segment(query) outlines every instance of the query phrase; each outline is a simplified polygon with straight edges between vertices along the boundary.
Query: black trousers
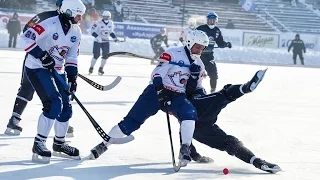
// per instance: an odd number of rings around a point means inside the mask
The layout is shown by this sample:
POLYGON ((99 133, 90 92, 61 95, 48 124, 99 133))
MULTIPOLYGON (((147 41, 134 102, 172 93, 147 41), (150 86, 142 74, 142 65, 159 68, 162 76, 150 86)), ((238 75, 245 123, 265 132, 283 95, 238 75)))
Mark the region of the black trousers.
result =
POLYGON ((16 47, 17 39, 17 35, 19 34, 15 34, 11 33, 9 35, 9 39, 8 46, 9 48, 13 47, 14 49, 16 47), (12 41, 13 39, 13 43, 12 45, 12 41))
POLYGON ((302 65, 304 65, 304 58, 302 52, 294 52, 293 55, 293 61, 295 65, 296 63, 296 62, 297 57, 298 55, 301 62, 302 65))
POLYGON ((205 70, 206 70, 208 75, 210 79, 211 93, 215 92, 217 84, 218 74, 216 63, 215 64, 213 53, 203 53, 201 56, 201 58, 205 66, 205 70))

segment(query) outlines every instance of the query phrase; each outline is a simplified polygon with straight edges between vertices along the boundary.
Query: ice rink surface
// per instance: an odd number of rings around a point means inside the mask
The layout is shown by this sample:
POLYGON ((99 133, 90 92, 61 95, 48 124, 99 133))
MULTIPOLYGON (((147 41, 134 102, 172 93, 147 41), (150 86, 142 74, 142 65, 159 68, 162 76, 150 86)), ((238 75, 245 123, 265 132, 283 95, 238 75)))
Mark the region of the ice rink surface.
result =
MULTIPOLYGON (((319 179, 320 157, 319 153, 320 145, 319 117, 320 105, 320 69, 315 68, 264 66, 254 65, 218 63, 219 77, 217 90, 229 83, 243 83, 251 79, 255 72, 260 69, 269 68, 264 79, 256 90, 232 103, 222 111, 217 124, 228 133, 234 135, 240 140, 259 157, 266 160, 279 165, 284 171, 277 174, 268 174, 225 153, 208 147, 197 142, 193 142, 200 153, 212 157, 216 162, 209 164, 192 163, 175 174, 172 168, 170 146, 165 113, 159 112, 148 120, 139 130, 133 133, 136 139, 128 144, 110 146, 109 150, 98 159, 93 161, 73 160, 63 159, 53 157, 49 165, 38 165, 31 162, 33 140, 36 133, 37 121, 43 107, 36 94, 33 101, 29 103, 22 117, 21 125, 25 128, 20 136, 7 136, 3 134, 12 112, 13 105, 20 81, 24 52, 0 50, 0 82, 1 86, 0 101, 2 119, 0 123, 0 180, 24 180, 28 179, 37 180, 69 180, 73 179, 82 180, 122 180, 126 179, 149 180, 173 179, 178 180, 204 180, 208 179, 243 180, 314 180, 319 179), (222 174, 222 168, 228 168, 231 172, 227 175, 222 174)), ((96 65, 95 71, 92 75, 87 76, 91 55, 81 55, 79 61, 79 72, 100 84, 109 84, 118 74, 124 78, 113 90, 103 92, 95 89, 79 78, 77 96, 90 113, 103 128, 107 132, 126 115, 129 110, 149 81, 151 72, 154 67, 149 64, 148 60, 123 57, 112 57, 108 60, 105 70, 105 76, 98 76, 97 71, 100 61, 96 65)), ((75 137, 71 139, 71 144, 79 148, 82 156, 88 155, 91 148, 102 141, 84 113, 77 104, 73 101, 73 116, 69 123, 75 128, 75 137)), ((179 149, 178 131, 179 127, 176 119, 171 116, 171 123, 176 155, 179 149)), ((53 129, 47 142, 47 148, 52 149, 53 129)), ((205 79, 204 85, 209 91, 209 79, 205 79)))

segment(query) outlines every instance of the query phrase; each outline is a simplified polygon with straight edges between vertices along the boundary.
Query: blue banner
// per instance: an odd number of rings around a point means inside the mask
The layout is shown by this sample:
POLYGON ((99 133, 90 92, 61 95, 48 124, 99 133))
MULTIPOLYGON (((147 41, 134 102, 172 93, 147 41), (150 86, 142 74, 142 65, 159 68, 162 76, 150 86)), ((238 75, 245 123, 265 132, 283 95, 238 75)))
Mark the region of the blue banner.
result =
POLYGON ((136 38, 141 39, 150 39, 160 32, 161 28, 164 28, 161 26, 145 25, 133 24, 127 23, 123 23, 115 22, 115 34, 120 37, 136 38))

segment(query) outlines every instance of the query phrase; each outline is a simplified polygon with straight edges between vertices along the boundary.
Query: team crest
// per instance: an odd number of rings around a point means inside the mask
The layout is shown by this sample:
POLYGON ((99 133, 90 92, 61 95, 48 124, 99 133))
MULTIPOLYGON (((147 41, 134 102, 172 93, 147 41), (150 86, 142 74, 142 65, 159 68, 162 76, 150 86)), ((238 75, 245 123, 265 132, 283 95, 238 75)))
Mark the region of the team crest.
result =
POLYGON ((52 37, 54 39, 52 40, 57 40, 59 37, 58 33, 54 33, 52 37))
POLYGON ((75 41, 76 43, 76 36, 72 36, 70 40, 70 41, 74 43, 75 41))
POLYGON ((172 73, 174 74, 170 74, 168 75, 171 81, 175 86, 180 87, 185 87, 186 84, 189 77, 189 74, 187 73, 183 73, 180 71, 176 72, 172 73))

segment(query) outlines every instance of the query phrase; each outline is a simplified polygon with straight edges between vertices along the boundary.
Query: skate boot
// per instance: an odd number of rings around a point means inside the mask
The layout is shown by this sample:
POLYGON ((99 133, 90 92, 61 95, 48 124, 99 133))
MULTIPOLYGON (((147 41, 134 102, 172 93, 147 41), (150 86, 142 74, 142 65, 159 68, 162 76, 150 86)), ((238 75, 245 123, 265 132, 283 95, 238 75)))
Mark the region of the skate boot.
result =
POLYGON ((259 159, 261 158, 257 158, 253 161, 253 165, 257 168, 267 172, 275 174, 276 173, 280 171, 281 171, 281 169, 278 165, 270 163, 264 160, 259 159))
POLYGON ((215 161, 211 158, 206 156, 202 156, 198 153, 196 154, 192 154, 191 157, 192 160, 198 163, 212 163, 215 161))
POLYGON ((202 156, 197 152, 195 147, 194 147, 192 143, 190 146, 190 156, 193 161, 200 163, 211 163, 215 161, 209 157, 203 156, 202 156))
POLYGON ((74 137, 73 131, 74 133, 74 128, 73 127, 69 125, 66 136, 67 137, 69 138, 74 137))
POLYGON ((21 119, 17 117, 13 116, 9 119, 9 122, 8 122, 6 131, 4 133, 8 135, 20 135, 21 131, 22 133, 22 128, 19 124, 21 119))
POLYGON ((35 137, 34 144, 32 150, 33 154, 32 159, 33 162, 39 163, 46 164, 50 163, 51 153, 46 147, 46 141, 44 140, 38 139, 40 138, 35 137))
POLYGON ((106 151, 107 151, 108 148, 107 147, 104 142, 101 142, 101 143, 97 145, 91 150, 91 154, 89 155, 89 159, 93 159, 92 160, 96 159, 106 151))
POLYGON ((93 67, 90 67, 89 70, 89 75, 93 73, 93 67))
POLYGON ((55 140, 57 139, 55 138, 54 137, 53 148, 53 156, 55 156, 65 158, 80 160, 81 159, 79 155, 79 150, 77 148, 70 146, 64 141, 55 140))
POLYGON ((103 68, 101 66, 98 71, 98 73, 101 77, 104 73, 103 68))
POLYGON ((191 162, 190 151, 190 149, 188 145, 186 144, 182 144, 180 150, 179 158, 180 162, 182 168, 183 167, 187 166, 187 164, 191 162))
POLYGON ((253 78, 248 82, 242 85, 240 89, 241 89, 243 93, 249 93, 255 90, 258 85, 262 80, 267 70, 266 68, 265 70, 261 70, 257 71, 253 78))
POLYGON ((158 63, 154 60, 153 59, 150 63, 150 65, 156 65, 158 63))

